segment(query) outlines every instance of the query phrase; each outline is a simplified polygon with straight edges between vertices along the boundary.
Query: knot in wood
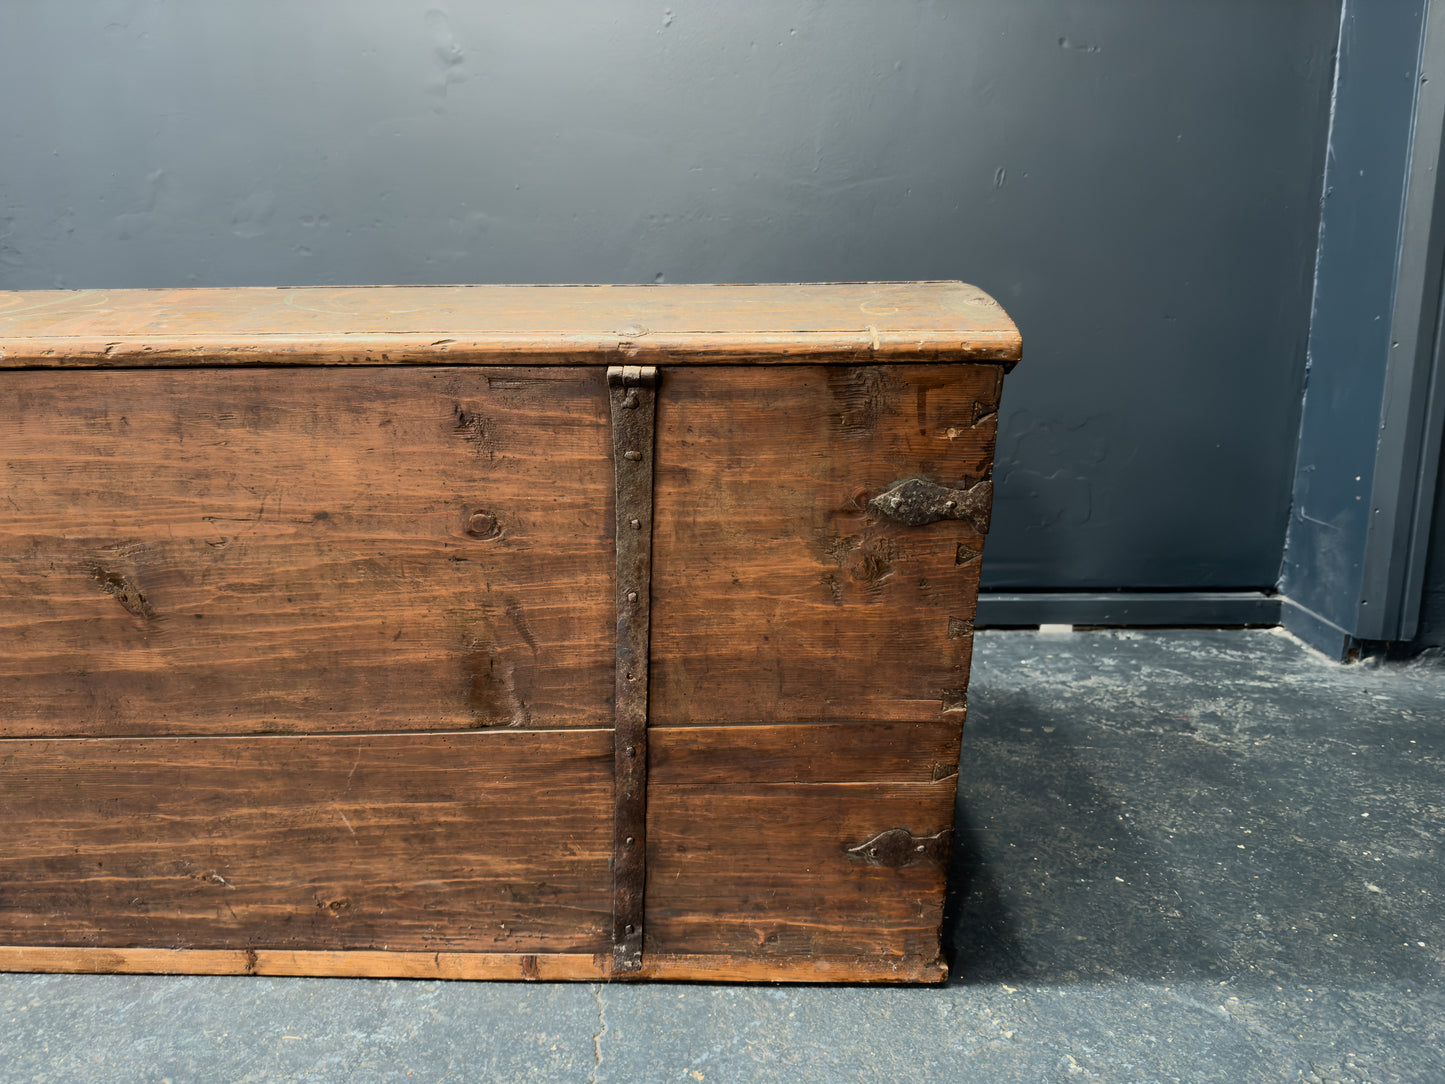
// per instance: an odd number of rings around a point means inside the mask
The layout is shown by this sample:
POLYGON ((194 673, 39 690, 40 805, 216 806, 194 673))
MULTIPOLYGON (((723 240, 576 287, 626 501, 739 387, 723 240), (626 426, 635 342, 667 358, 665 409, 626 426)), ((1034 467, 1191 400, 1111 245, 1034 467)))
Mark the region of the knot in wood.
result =
POLYGON ((472 514, 467 521, 467 532, 475 537, 482 539, 489 539, 497 537, 501 531, 495 516, 488 512, 480 511, 472 514))

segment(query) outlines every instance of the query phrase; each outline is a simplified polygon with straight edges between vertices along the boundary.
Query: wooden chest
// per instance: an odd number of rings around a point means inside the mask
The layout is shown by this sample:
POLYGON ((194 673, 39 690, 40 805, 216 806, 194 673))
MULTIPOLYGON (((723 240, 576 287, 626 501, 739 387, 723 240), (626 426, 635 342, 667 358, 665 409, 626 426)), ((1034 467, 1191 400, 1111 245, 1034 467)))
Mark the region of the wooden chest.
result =
POLYGON ((1000 388, 1021 341, 1001 308, 973 286, 941 282, 772 286, 342 288, 0 293, 0 819, 0 969, 489 978, 935 981, 944 978, 940 925, 1000 388))

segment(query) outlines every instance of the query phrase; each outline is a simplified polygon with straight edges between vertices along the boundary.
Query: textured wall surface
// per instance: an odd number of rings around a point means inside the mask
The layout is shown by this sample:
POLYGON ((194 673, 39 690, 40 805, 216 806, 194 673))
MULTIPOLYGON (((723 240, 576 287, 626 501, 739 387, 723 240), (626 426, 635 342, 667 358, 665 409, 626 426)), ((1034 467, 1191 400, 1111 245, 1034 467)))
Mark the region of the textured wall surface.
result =
POLYGON ((979 3, 753 0, 724 4, 556 2, 422 5, 363 0, 205 4, 81 0, 0 7, 0 288, 385 282, 743 280, 966 278, 995 293, 1023 327, 1026 359, 1007 388, 1000 443, 998 506, 984 577, 993 587, 1259 587, 1274 584, 1287 517, 1339 4, 1317 0, 983 0, 979 3))

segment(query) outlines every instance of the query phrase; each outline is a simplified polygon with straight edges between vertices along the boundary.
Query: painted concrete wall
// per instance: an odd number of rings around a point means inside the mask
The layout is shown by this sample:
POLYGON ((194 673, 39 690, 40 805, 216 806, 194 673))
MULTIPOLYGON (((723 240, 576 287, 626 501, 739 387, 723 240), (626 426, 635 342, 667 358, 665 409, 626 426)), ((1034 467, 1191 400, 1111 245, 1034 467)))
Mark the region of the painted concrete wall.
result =
POLYGON ((725 4, 608 2, 421 4, 375 0, 193 4, 139 0, 0 4, 0 288, 364 282, 751 280, 963 277, 995 293, 1024 328, 1026 357, 1005 393, 996 519, 984 576, 992 587, 1263 587, 1275 583, 1290 492, 1338 8, 1331 0, 992 0, 982 2, 741 0, 725 4))

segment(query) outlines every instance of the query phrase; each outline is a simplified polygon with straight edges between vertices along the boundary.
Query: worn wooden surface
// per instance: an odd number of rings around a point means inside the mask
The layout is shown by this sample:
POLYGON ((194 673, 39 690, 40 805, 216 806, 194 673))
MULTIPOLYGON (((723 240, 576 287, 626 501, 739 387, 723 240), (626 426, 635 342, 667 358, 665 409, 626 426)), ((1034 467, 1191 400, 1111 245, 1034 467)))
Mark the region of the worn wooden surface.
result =
POLYGON ((419 364, 536 361, 554 364, 605 364, 622 360, 675 365, 733 361, 978 359, 1009 365, 1020 357, 1019 333, 997 303, 975 287, 955 282, 775 285, 339 287, 153 290, 0 292, 0 367, 285 364, 419 364))
POLYGON ((612 483, 605 385, 600 369, 433 369, 12 372, 0 378, 0 490, 6 505, 0 544, 0 735, 71 735, 610 726, 613 659, 612 483))
POLYGON ((946 718, 927 723, 656 727, 650 729, 649 780, 655 785, 852 782, 863 783, 930 783, 948 779, 957 775, 961 731, 957 722, 946 718))
POLYGON ((0 968, 592 980, 619 977, 613 941, 614 676, 617 628, 614 473, 604 364, 662 364, 657 397, 647 795, 643 959, 628 977, 754 981, 940 981, 939 926, 1002 373, 1018 355, 1017 331, 992 301, 958 283, 750 287, 485 287, 0 294, 0 494, 0 809, 14 840, 0 851, 0 968), (877 498, 919 477, 944 488, 956 518, 885 514, 877 498), (856 847, 902 829, 896 866, 863 860, 856 847))
POLYGON ((922 476, 949 486, 970 486, 991 476, 1001 371, 991 366, 784 367, 765 374, 743 367, 667 371, 658 404, 651 697, 653 725, 842 721, 927 721, 945 712, 962 716, 983 537, 968 520, 947 520, 912 528, 878 515, 867 502, 904 478, 922 476))
POLYGON ((932 956, 843 956, 773 957, 657 954, 648 957, 640 971, 617 977, 609 971, 609 957, 583 954, 427 953, 353 951, 115 949, 61 948, 0 946, 0 970, 37 972, 199 974, 406 978, 410 979, 560 981, 594 981, 618 978, 661 980, 794 983, 938 983, 948 978, 945 964, 932 956))
POLYGON ((0 945, 417 951, 598 952, 607 947, 611 913, 611 733, 607 730, 288 737, 0 740, 0 816, 9 829, 0 856, 0 945))
MULTIPOLYGON (((0 815, 25 829, 0 858, 0 943, 7 946, 234 949, 242 956, 174 960, 159 970, 244 970, 281 974, 279 953, 299 953, 309 974, 435 974, 430 953, 511 953, 447 966, 458 977, 585 977, 612 971, 604 946, 610 915, 610 732, 587 730, 305 737, 12 740, 0 742, 0 815), (344 950, 426 954, 415 971, 344 950), (581 949, 602 955, 586 968, 552 959, 581 949)), ((895 826, 928 835, 950 825, 958 728, 936 724, 659 729, 652 737, 657 769, 650 787, 645 977, 789 977, 801 981, 868 980, 906 956, 915 982, 936 959, 945 870, 936 860, 897 870, 866 865, 845 850, 895 826), (828 975, 800 969, 802 956, 839 957, 828 975), (708 957, 679 970, 656 955, 708 957)), ((144 956, 92 960, 85 969, 152 970, 144 956)), ((9 953, 0 964, 37 968, 52 957, 9 953)))
POLYGON ((652 732, 653 765, 650 772, 646 955, 680 953, 773 957, 849 955, 941 961, 940 929, 947 863, 935 854, 900 868, 872 865, 847 851, 890 829, 903 828, 922 838, 952 827, 960 731, 954 720, 927 723, 693 727, 658 728, 652 732))
POLYGON ((845 851, 888 829, 905 828, 918 837, 949 829, 953 822, 954 780, 933 783, 859 783, 654 785, 649 792, 649 847, 646 952, 775 955, 855 954, 939 956, 945 864, 929 860, 898 869, 866 864, 845 851))

